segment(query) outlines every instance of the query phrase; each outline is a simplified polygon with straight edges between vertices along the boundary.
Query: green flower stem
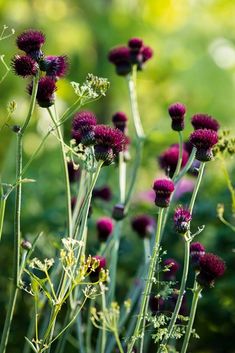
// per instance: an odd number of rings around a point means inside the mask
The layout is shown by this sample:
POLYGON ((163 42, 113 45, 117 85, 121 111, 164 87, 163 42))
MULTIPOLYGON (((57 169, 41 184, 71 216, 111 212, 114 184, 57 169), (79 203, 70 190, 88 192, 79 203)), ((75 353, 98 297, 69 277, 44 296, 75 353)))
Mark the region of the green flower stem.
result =
MULTIPOLYGON (((161 230, 164 213, 164 209, 160 207, 157 225, 157 229, 155 238, 155 242, 152 255, 149 266, 148 274, 147 276, 144 294, 141 304, 140 312, 139 313, 133 336, 130 343, 128 344, 128 348, 127 353, 131 353, 134 346, 135 342, 138 338, 142 321, 143 320, 148 309, 147 305, 151 291, 153 280, 153 278, 159 253, 160 241, 161 230)), ((141 332, 144 336, 144 329, 143 327, 143 332, 141 332)))
POLYGON ((198 191, 200 186, 204 171, 205 167, 205 162, 202 162, 199 168, 199 173, 197 179, 190 202, 189 209, 190 213, 192 214, 194 206, 198 191))
POLYGON ((133 68, 132 74, 128 75, 127 78, 129 93, 130 97, 131 107, 133 119, 134 124, 137 138, 140 139, 144 139, 145 137, 144 131, 142 125, 139 112, 137 100, 136 83, 136 77, 137 69, 135 65, 133 68))
POLYGON ((1 240, 1 239, 3 227, 5 212, 6 202, 6 198, 3 194, 1 197, 0 206, 0 242, 1 240))
POLYGON ((115 330, 114 335, 115 339, 117 343, 120 353, 124 353, 124 351, 121 344, 117 330, 116 332, 115 330))
POLYGON ((179 140, 179 153, 176 169, 173 176, 172 180, 175 181, 175 179, 178 175, 181 169, 182 162, 183 150, 183 139, 182 132, 180 131, 178 132, 179 140))
MULTIPOLYGON (((107 337, 106 332, 106 326, 105 321, 104 319, 102 325, 102 329, 101 346, 101 353, 105 353, 106 341, 107 337)), ((102 306, 102 311, 105 312, 106 308, 106 300, 105 295, 104 288, 102 288, 103 284, 100 284, 101 290, 102 306)))
POLYGON ((181 351, 181 353, 186 353, 188 345, 192 331, 192 329, 194 321, 197 308, 198 301, 200 297, 200 292, 201 294, 202 288, 197 284, 196 280, 195 282, 193 292, 194 293, 193 298, 192 304, 189 316, 189 320, 185 335, 185 336, 183 344, 181 351))
POLYGON ((71 195, 69 177, 67 163, 66 154, 64 146, 62 131, 61 132, 61 127, 57 127, 57 118, 54 117, 50 109, 51 108, 48 108, 48 112, 55 126, 58 137, 60 141, 61 155, 62 155, 63 169, 65 183, 66 193, 66 198, 67 218, 67 222, 68 236, 71 237, 72 235, 72 219, 71 200, 71 195))
POLYGON ((124 204, 125 200, 126 188, 126 164, 124 160, 124 152, 120 152, 119 155, 119 181, 120 199, 120 203, 123 204, 124 204))
POLYGON ((194 161, 196 152, 196 148, 194 146, 193 148, 188 161, 186 165, 184 167, 175 178, 174 182, 177 183, 188 171, 192 165, 194 161))
POLYGON ((35 107, 38 84, 39 78, 37 74, 34 79, 33 83, 33 87, 29 110, 24 124, 22 128, 17 132, 17 138, 16 161, 16 179, 18 182, 16 187, 15 204, 14 227, 14 251, 13 284, 11 290, 10 298, 9 302, 1 340, 0 349, 0 353, 5 353, 8 341, 11 325, 12 320, 15 307, 18 290, 20 267, 20 250, 21 228, 21 205, 22 185, 21 181, 22 167, 22 141, 23 135, 28 125, 32 115, 35 107))
POLYGON ((184 265, 181 283, 180 290, 178 295, 177 302, 168 327, 166 336, 164 338, 157 352, 157 353, 161 353, 162 352, 162 348, 160 347, 165 347, 168 341, 171 337, 174 327, 175 324, 180 310, 183 298, 186 284, 187 280, 189 266, 190 250, 190 241, 185 238, 184 237, 185 245, 184 243, 185 248, 184 255, 184 265))

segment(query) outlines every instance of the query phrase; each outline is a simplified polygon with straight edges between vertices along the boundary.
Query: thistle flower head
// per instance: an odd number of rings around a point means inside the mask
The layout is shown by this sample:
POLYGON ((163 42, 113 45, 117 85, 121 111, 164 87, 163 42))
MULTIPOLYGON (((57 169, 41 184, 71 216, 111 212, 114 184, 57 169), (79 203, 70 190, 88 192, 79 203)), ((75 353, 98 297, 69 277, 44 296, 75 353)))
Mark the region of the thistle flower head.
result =
POLYGON ((116 128, 120 130, 124 133, 125 130, 127 125, 127 121, 128 119, 125 113, 121 112, 118 112, 114 114, 112 118, 112 121, 115 127, 116 128))
POLYGON ((45 40, 45 36, 42 32, 35 30, 30 29, 25 31, 18 36, 16 40, 16 43, 19 49, 25 52, 36 60, 40 58, 41 54, 41 46, 44 44, 45 40))
POLYGON ((217 132, 220 126, 217 120, 210 116, 206 114, 196 114, 192 116, 191 122, 195 130, 202 129, 207 129, 212 130, 217 132))
POLYGON ((206 129, 198 129, 193 132, 190 136, 190 142, 197 148, 196 157, 199 161, 205 162, 211 160, 213 157, 212 148, 218 141, 218 137, 217 132, 212 130, 206 129))
POLYGON ((163 264, 167 269, 167 271, 163 272, 164 276, 164 280, 171 280, 171 281, 175 280, 176 274, 178 271, 180 267, 179 263, 174 259, 170 258, 164 260, 163 264))
POLYGON ((110 50, 108 57, 109 61, 115 65, 117 74, 120 75, 124 76, 130 73, 131 71, 131 57, 130 50, 128 47, 122 46, 118 46, 120 47, 116 47, 110 50))
POLYGON ((158 207, 165 208, 169 206, 170 200, 171 195, 174 190, 174 184, 171 180, 167 179, 158 179, 154 181, 154 183, 153 188, 155 192, 155 203, 158 207))
POLYGON ((141 53, 143 57, 143 63, 144 63, 150 59, 151 59, 153 55, 153 51, 151 47, 147 46, 143 46, 142 51, 141 49, 141 53))
POLYGON ((180 234, 184 234, 188 231, 190 226, 190 222, 192 218, 190 211, 182 207, 178 207, 175 211, 174 216, 174 225, 176 232, 180 234))
MULTIPOLYGON (((36 95, 37 101, 37 102, 41 108, 42 107, 47 108, 54 104, 54 93, 56 90, 56 84, 54 80, 49 77, 45 77, 47 76, 40 78, 38 86, 37 97, 36 95)), ((32 92, 32 85, 31 83, 28 87, 28 92, 31 96, 32 92)))
POLYGON ((99 198, 103 200, 108 202, 109 201, 111 200, 112 196, 112 192, 109 186, 104 186, 100 188, 96 188, 94 189, 92 194, 93 198, 99 198))
MULTIPOLYGON (((168 175, 172 178, 176 169, 176 167, 178 162, 179 154, 179 145, 177 144, 172 146, 162 153, 159 158, 159 162, 160 166, 166 173, 168 175)), ((182 159, 181 168, 183 168, 186 164, 188 160, 189 156, 187 151, 183 148, 182 159)))
POLYGON ((12 60, 11 65, 16 75, 24 77, 25 77, 37 74, 38 66, 34 59, 33 59, 29 56, 25 55, 19 56, 21 55, 16 55, 12 60))
POLYGON ((125 215, 125 208, 123 204, 116 204, 113 208, 112 215, 113 219, 117 220, 115 221, 119 221, 123 219, 124 219, 125 215))
POLYGON ((128 139, 119 129, 115 129, 105 125, 97 125, 95 128, 95 153, 96 159, 104 161, 104 165, 108 165, 112 163, 119 152, 124 151, 128 143, 128 139))
POLYGON ((182 131, 184 128, 184 116, 186 112, 186 107, 181 103, 177 102, 170 105, 168 109, 169 114, 172 120, 172 129, 176 131, 182 131))
POLYGON ((199 242, 193 242, 195 243, 191 243, 190 248, 190 252, 191 262, 195 270, 199 270, 200 258, 205 255, 205 247, 199 242))
POLYGON ((153 218, 148 216, 149 215, 141 215, 134 217, 131 224, 134 231, 142 238, 148 237, 152 234, 154 230, 155 222, 153 218))
POLYGON ((80 136, 81 141, 80 142, 85 145, 89 145, 94 144, 95 138, 94 139, 95 134, 94 130, 97 122, 96 118, 94 114, 88 111, 84 111, 77 113, 74 117, 72 124, 73 129, 72 131, 72 135, 76 140, 76 142, 80 136))
POLYGON ((99 261, 99 265, 96 270, 98 272, 102 271, 100 270, 106 267, 106 262, 107 264, 106 258, 102 256, 97 255, 92 257, 94 258, 94 259, 99 261))
POLYGON ((42 71, 46 71, 46 75, 51 77, 54 78, 59 78, 65 76, 68 70, 68 60, 67 56, 63 55, 64 56, 47 56, 42 60, 40 62, 40 67, 42 71))
POLYGON ((200 258, 199 265, 200 271, 197 277, 197 282, 203 287, 212 287, 215 279, 221 277, 224 273, 226 268, 225 265, 224 261, 219 257, 218 256, 211 253, 206 253, 205 255, 200 258))
POLYGON ((132 50, 136 50, 134 49, 139 50, 143 45, 143 40, 137 37, 136 37, 129 39, 128 44, 129 48, 131 48, 132 50))
POLYGON ((98 235, 99 240, 102 241, 106 241, 110 235, 111 235, 113 231, 113 227, 114 227, 112 219, 108 217, 103 217, 99 219, 96 224, 98 235))

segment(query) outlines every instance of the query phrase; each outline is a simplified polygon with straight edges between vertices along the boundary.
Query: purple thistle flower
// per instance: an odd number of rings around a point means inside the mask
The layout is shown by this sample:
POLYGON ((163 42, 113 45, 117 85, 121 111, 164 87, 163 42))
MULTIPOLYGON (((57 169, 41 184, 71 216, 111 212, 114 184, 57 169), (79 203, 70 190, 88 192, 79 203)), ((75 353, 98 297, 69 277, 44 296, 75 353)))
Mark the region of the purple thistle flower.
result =
POLYGON ((153 218, 146 215, 141 215, 134 217, 131 223, 132 225, 132 229, 142 238, 149 237, 153 234, 155 223, 154 219, 153 218))
POLYGON ((189 230, 190 224, 191 219, 192 221, 192 216, 189 210, 186 209, 182 207, 178 207, 175 211, 174 216, 174 223, 175 231, 180 234, 184 234, 189 230))
MULTIPOLYGON (((37 97, 36 95, 37 100, 37 104, 38 103, 40 107, 47 108, 54 104, 54 93, 56 90, 56 84, 54 80, 49 77, 45 77, 47 76, 40 78, 38 86, 37 97)), ((31 83, 28 87, 28 92, 31 96, 32 92, 32 85, 31 83)))
POLYGON ((128 119, 125 113, 121 112, 118 112, 114 114, 112 118, 112 121, 115 127, 116 128, 123 132, 123 134, 125 130, 127 125, 127 121, 128 119))
POLYGON ((165 208, 169 206, 170 200, 171 195, 174 190, 174 184, 171 180, 167 179, 158 179, 154 181, 154 183, 153 188, 155 192, 155 203, 158 207, 165 208))
POLYGON ((35 30, 30 29, 25 31, 18 36, 16 40, 16 43, 19 49, 25 52, 29 55, 36 60, 40 59, 42 55, 41 48, 41 47, 45 42, 45 36, 42 32, 35 30))
POLYGON ((94 144, 95 140, 95 132, 94 132, 97 121, 95 115, 92 113, 88 111, 83 111, 78 113, 74 116, 74 118, 72 124, 73 129, 72 131, 72 135, 76 140, 76 141, 80 140, 80 141, 83 145, 88 146, 94 144))
POLYGON ((171 258, 167 259, 165 259, 163 263, 164 266, 167 267, 168 271, 163 272, 164 281, 165 280, 170 281, 174 281, 176 277, 176 273, 177 273, 180 267, 179 263, 175 260, 171 258))
POLYGON ((172 129, 176 131, 182 131, 184 128, 184 116, 186 112, 186 107, 181 103, 177 102, 170 105, 168 109, 169 114, 172 120, 172 129))
POLYGON ((71 132, 71 137, 76 140, 76 143, 77 145, 81 143, 82 137, 81 132, 78 130, 76 130, 72 129, 71 132))
POLYGON ((106 258, 102 256, 96 255, 97 256, 93 256, 92 259, 97 260, 99 261, 99 265, 95 270, 90 273, 90 276, 91 280, 93 283, 98 281, 99 279, 99 275, 100 271, 106 267, 106 258))
POLYGON ((114 224, 113 223, 112 219, 108 217, 103 217, 99 219, 96 224, 98 235, 99 240, 102 241, 106 241, 113 231, 114 224))
POLYGON ((120 220, 124 219, 125 215, 125 208, 123 204, 116 204, 113 208, 112 212, 112 216, 116 221, 120 221, 120 220))
POLYGON ((207 129, 212 130, 217 132, 220 126, 217 120, 206 114, 196 114, 192 117, 191 122, 195 130, 202 129, 207 129))
POLYGON ((132 38, 128 41, 128 43, 129 48, 133 49, 131 50, 135 50, 139 51, 139 50, 143 45, 143 40, 139 38, 136 37, 132 38))
POLYGON ((130 50, 128 47, 122 46, 118 46, 120 47, 116 47, 110 50, 108 57, 109 61, 115 65, 116 69, 116 73, 119 75, 124 76, 130 73, 131 71, 132 66, 131 63, 131 55, 130 50))
POLYGON ((104 165, 108 165, 112 163, 117 156, 119 152, 123 151, 126 148, 128 141, 127 137, 119 130, 110 127, 105 125, 97 125, 95 128, 95 153, 96 159, 104 161, 104 165))
POLYGON ((203 162, 210 161, 213 157, 212 147, 218 142, 218 137, 217 132, 213 131, 214 130, 202 129, 198 129, 193 132, 190 136, 190 142, 197 148, 196 157, 198 160, 203 162))
POLYGON ((224 273, 226 268, 225 265, 224 261, 219 257, 218 256, 211 253, 206 253, 205 255, 200 258, 199 265, 200 271, 197 277, 197 282, 203 287, 212 287, 214 284, 214 280, 217 278, 221 277, 224 273))
POLYGON ((150 59, 151 59, 153 55, 153 51, 151 47, 147 46, 143 46, 142 51, 141 49, 141 53, 143 57, 143 63, 144 63, 150 59))
POLYGON ((51 77, 55 79, 61 77, 65 76, 68 70, 68 57, 64 55, 65 56, 47 56, 42 60, 40 62, 40 68, 42 71, 46 71, 46 75, 51 77))
POLYGON ((16 55, 12 60, 11 65, 16 75, 20 76, 25 77, 33 75, 33 76, 37 73, 38 69, 38 66, 36 62, 30 56, 24 55, 25 56, 16 55))
POLYGON ((193 267, 195 270, 199 270, 199 268, 200 258, 205 255, 205 247, 199 242, 193 242, 195 243, 191 243, 190 248, 190 254, 191 260, 193 267))
POLYGON ((96 188, 94 189, 92 194, 93 198, 99 198, 103 200, 103 201, 107 201, 107 202, 111 200, 112 196, 112 192, 110 188, 108 186, 104 186, 100 188, 96 188))
MULTIPOLYGON (((172 146, 162 153, 159 158, 159 162, 160 166, 166 173, 168 175, 172 178, 176 169, 177 164, 179 156, 179 146, 178 144, 172 146)), ((186 164, 188 160, 189 156, 187 151, 184 149, 183 148, 182 161, 181 168, 183 168, 186 164)))

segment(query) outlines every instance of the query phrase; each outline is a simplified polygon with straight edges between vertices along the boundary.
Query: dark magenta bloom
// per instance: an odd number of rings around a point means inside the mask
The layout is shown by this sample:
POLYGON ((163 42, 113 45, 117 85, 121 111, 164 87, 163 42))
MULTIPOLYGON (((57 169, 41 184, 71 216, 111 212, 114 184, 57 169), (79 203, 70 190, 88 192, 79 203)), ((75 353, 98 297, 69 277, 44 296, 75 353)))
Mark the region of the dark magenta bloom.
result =
POLYGON ((190 248, 190 252, 191 262, 195 270, 199 270, 199 268, 200 258, 205 255, 205 247, 199 242, 193 242, 195 243, 191 243, 190 248))
POLYGON ((224 261, 219 257, 218 256, 211 253, 206 253, 205 255, 200 258, 199 265, 200 271, 197 277, 197 282, 203 287, 212 287, 214 284, 214 280, 220 277, 224 274, 226 268, 225 265, 224 261))
POLYGON ((26 55, 20 56, 21 55, 16 55, 12 60, 12 61, 11 65, 16 75, 24 77, 31 76, 36 74, 38 70, 38 66, 35 60, 31 58, 32 57, 26 55))
POLYGON ((158 179, 154 181, 154 183, 153 188, 155 192, 155 203, 158 207, 165 208, 169 206, 170 200, 171 195, 174 190, 174 184, 171 180, 167 179, 158 179))
POLYGON ((77 141, 81 140, 80 141, 83 145, 88 146, 94 144, 95 140, 95 127, 97 122, 96 118, 94 114, 88 111, 83 111, 78 113, 74 116, 74 118, 72 124, 72 137, 77 141))
POLYGON ((142 49, 143 44, 143 40, 139 38, 135 37, 133 38, 131 38, 128 42, 129 49, 130 47, 133 50, 138 50, 138 52, 141 47, 142 49))
POLYGON ((159 179, 155 180, 153 185, 153 189, 155 192, 155 204, 159 207, 164 207, 162 208, 168 207, 170 203, 170 199, 171 195, 175 188, 174 185, 173 181, 172 181, 169 179, 159 179))
POLYGON ((146 215, 141 215, 134 217, 131 223, 132 224, 132 228, 141 238, 150 237, 153 233, 155 226, 155 222, 153 218, 146 215))
POLYGON ((150 59, 151 59, 153 55, 153 51, 151 47, 147 46, 144 46, 141 51, 141 53, 143 57, 143 63, 144 63, 150 59))
POLYGON ((98 272, 102 271, 100 270, 106 267, 106 258, 102 256, 96 255, 97 256, 93 256, 93 258, 99 261, 99 265, 96 270, 98 272))
POLYGON ((65 56, 47 56, 42 60, 40 62, 40 68, 41 70, 46 72, 46 75, 51 77, 54 78, 59 78, 65 76, 68 70, 68 60, 67 56, 63 55, 65 56))
POLYGON ((120 47, 116 47, 110 50, 108 57, 109 61, 115 65, 116 69, 116 73, 119 75, 124 76, 130 73, 132 68, 131 61, 131 55, 130 50, 128 47, 122 46, 118 46, 120 47))
POLYGON ((116 128, 120 130, 124 133, 125 130, 127 126, 127 123, 128 119, 125 113, 121 112, 118 112, 114 114, 112 118, 112 121, 115 127, 116 128))
POLYGON ((191 122, 195 130, 202 129, 207 129, 212 130, 217 132, 220 126, 217 120, 210 116, 206 114, 196 114, 192 117, 191 122))
MULTIPOLYGON (((56 90, 56 84, 54 80, 49 77, 45 77, 47 76, 40 78, 38 86, 37 97, 36 95, 37 100, 37 104, 38 103, 40 107, 47 108, 54 104, 54 93, 56 90)), ((32 85, 31 83, 28 87, 28 92, 31 96, 32 92, 32 85)))
POLYGON ((163 264, 166 268, 167 266, 168 271, 163 272, 163 276, 164 280, 173 281, 174 281, 176 277, 176 273, 177 273, 180 267, 179 263, 175 260, 171 258, 164 260, 163 264))
POLYGON ((122 220, 125 216, 125 208, 123 204, 116 204, 113 208, 112 215, 113 219, 117 220, 115 221, 119 221, 122 220))
POLYGON ((168 109, 169 114, 172 120, 172 129, 176 131, 182 131, 184 128, 184 116, 186 112, 186 107, 181 103, 177 102, 170 105, 168 109))
POLYGON ((177 233, 181 234, 185 234, 189 229, 190 225, 190 221, 192 220, 192 216, 189 210, 186 209, 182 207, 178 207, 175 211, 174 216, 174 227, 177 233))
POLYGON ((36 60, 40 59, 42 55, 41 51, 41 47, 45 42, 45 36, 42 32, 35 30, 29 29, 20 34, 17 38, 16 43, 19 49, 23 51, 27 54, 29 55, 36 60))
POLYGON ((127 145, 128 141, 127 137, 118 129, 115 129, 105 125, 97 125, 95 128, 95 153, 96 159, 104 161, 104 165, 108 165, 111 164, 120 152, 124 151, 127 145))
POLYGON ((103 200, 103 201, 107 201, 107 202, 111 200, 112 196, 112 192, 110 188, 108 186, 104 186, 100 188, 96 188, 94 189, 92 194, 93 198, 99 198, 103 200))
POLYGON ((213 131, 214 130, 202 129, 198 129, 193 132, 190 136, 190 142, 197 148, 196 157, 198 160, 203 162, 210 161, 213 157, 212 147, 218 142, 218 137, 217 132, 213 131))
POLYGON ((98 237, 100 241, 106 241, 110 235, 111 235, 113 231, 113 227, 114 227, 112 219, 108 217, 103 217, 98 220, 96 225, 98 234, 98 237))
MULTIPOLYGON (((177 163, 178 163, 179 153, 179 145, 177 144, 172 146, 162 153, 159 158, 159 162, 160 166, 165 172, 168 176, 172 178, 176 169, 177 163)), ((181 168, 183 168, 186 164, 188 160, 189 156, 187 151, 183 148, 182 161, 181 168)))

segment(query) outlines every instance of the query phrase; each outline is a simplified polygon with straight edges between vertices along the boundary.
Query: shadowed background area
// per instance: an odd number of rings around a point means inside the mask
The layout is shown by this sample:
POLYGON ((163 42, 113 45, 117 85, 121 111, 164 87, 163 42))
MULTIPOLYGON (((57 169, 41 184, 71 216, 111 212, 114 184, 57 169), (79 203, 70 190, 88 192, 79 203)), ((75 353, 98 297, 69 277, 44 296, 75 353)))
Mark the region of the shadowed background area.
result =
MULTIPOLYGON (((136 36, 143 38, 145 43, 153 48, 154 56, 138 76, 138 94, 140 110, 144 128, 148 136, 133 206, 130 211, 131 215, 142 212, 155 213, 154 206, 147 202, 138 203, 145 191, 151 189, 153 179, 162 174, 158 167, 157 156, 171 144, 177 142, 177 135, 171 131, 167 108, 172 102, 179 101, 187 106, 185 140, 192 130, 189 120, 192 115, 199 112, 208 113, 220 121, 222 129, 228 128, 234 132, 235 124, 235 31, 234 27, 235 3, 230 0, 88 0, 7 1, 0 0, 0 23, 15 29, 16 34, 0 43, 0 53, 9 67, 12 56, 18 51, 15 45, 16 35, 28 28, 39 29, 46 34, 45 52, 49 55, 68 55, 70 64, 69 74, 59 84, 57 95, 58 110, 62 111, 74 101, 74 94, 69 81, 83 82, 88 72, 108 78, 111 84, 107 96, 86 108, 94 111, 100 122, 111 123, 111 115, 117 111, 123 111, 130 116, 130 111, 126 80, 115 75, 114 68, 107 60, 108 50, 118 44, 126 44, 129 38, 136 36)), ((226 260, 228 268, 225 277, 216 283, 216 288, 204 292, 195 325, 201 340, 192 339, 190 353, 235 353, 233 342, 235 318, 234 313, 235 305, 233 300, 235 283, 233 274, 235 233, 221 223, 216 216, 216 205, 220 202, 224 203, 227 218, 234 222, 232 217, 230 196, 220 161, 209 162, 195 210, 195 227, 206 223, 206 229, 198 238, 206 247, 208 251, 215 252, 226 260)), ((55 247, 59 247, 59 240, 64 230, 64 195, 58 142, 52 135, 30 168, 27 177, 37 179, 36 183, 24 186, 22 221, 23 236, 32 237, 43 229, 44 235, 40 242, 40 253, 44 256, 53 256, 55 247)), ((4 182, 13 182, 15 163, 15 138, 11 130, 4 125, 7 114, 7 106, 10 101, 16 101, 17 106, 10 123, 15 124, 22 122, 27 112, 29 99, 26 90, 26 82, 10 71, 0 87, 1 94, 0 115, 1 138, 0 147, 0 165, 4 182)), ((141 255, 141 242, 133 233, 127 220, 120 252, 120 266, 118 277, 120 297, 124 296, 129 280, 133 275, 141 255)), ((12 211, 15 199, 11 196, 7 206, 0 260, 1 271, 0 278, 0 328, 5 314, 6 288, 11 272, 13 225, 12 211)), ((24 146, 24 160, 29 159, 48 129, 49 119, 45 110, 38 108, 25 137, 24 146)), ((31 299, 23 292, 17 310, 9 352, 19 353, 27 329, 28 318, 24 311, 31 305, 31 299)), ((183 251, 180 239, 175 235, 170 221, 164 246, 169 248, 168 255, 182 262, 183 251)), ((101 208, 94 206, 94 212, 90 222, 90 237, 91 249, 96 248, 91 239, 96 237, 93 229, 96 219, 103 214, 110 216, 116 195, 109 205, 101 208)), ((104 170, 99 185, 116 183, 116 169, 112 166, 110 171, 104 170)), ((234 176, 234 160, 227 158, 229 174, 234 176)), ((67 122, 65 128, 66 142, 70 139, 71 122, 67 122)), ((76 351, 71 342, 66 353, 72 353, 76 351)), ((0 78, 5 73, 4 66, 0 62, 0 78)), ((187 194, 180 202, 187 202, 187 194)))

